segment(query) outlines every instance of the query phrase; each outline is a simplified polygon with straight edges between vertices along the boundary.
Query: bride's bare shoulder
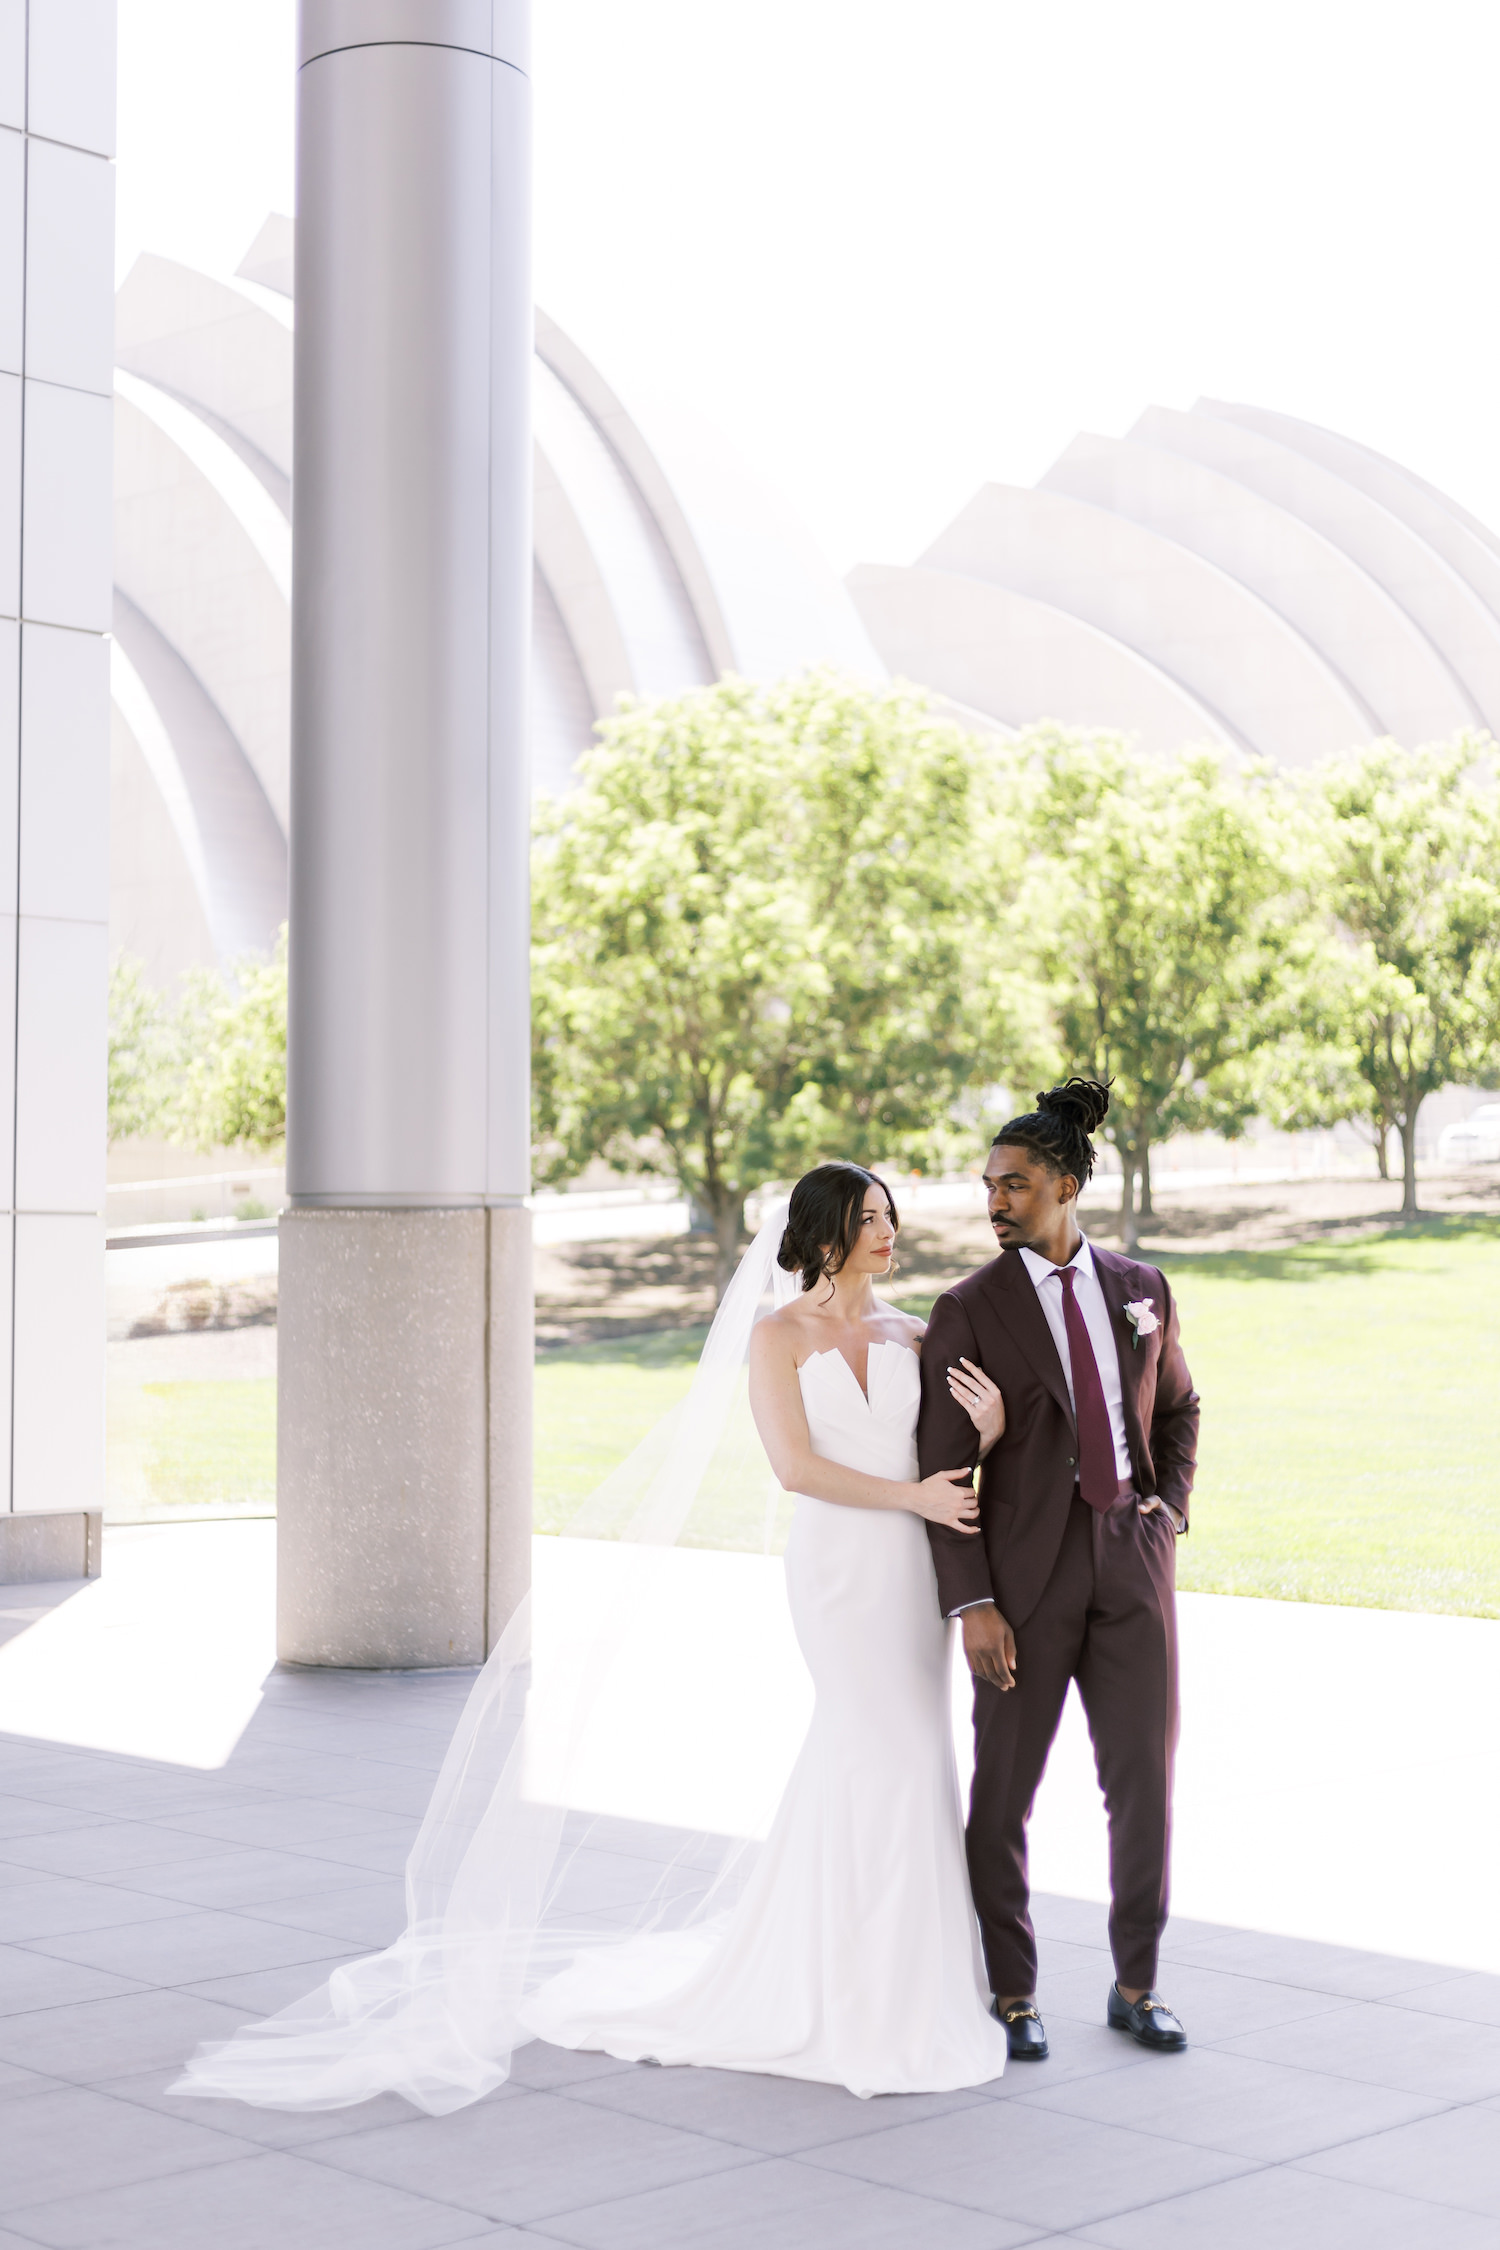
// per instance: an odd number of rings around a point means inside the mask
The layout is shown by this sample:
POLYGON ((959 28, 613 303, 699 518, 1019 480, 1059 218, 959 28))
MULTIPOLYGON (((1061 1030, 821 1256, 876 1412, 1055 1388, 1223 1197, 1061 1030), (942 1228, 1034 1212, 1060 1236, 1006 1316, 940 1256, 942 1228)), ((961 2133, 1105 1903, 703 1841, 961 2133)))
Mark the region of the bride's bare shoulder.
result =
POLYGON ((795 1355, 798 1339, 805 1332, 806 1318, 805 1308, 793 1302, 758 1320, 752 1335, 752 1347, 763 1356, 795 1355))
POLYGON ((926 1330, 926 1322, 899 1309, 883 1300, 877 1300, 882 1315, 906 1346, 919 1355, 926 1330))

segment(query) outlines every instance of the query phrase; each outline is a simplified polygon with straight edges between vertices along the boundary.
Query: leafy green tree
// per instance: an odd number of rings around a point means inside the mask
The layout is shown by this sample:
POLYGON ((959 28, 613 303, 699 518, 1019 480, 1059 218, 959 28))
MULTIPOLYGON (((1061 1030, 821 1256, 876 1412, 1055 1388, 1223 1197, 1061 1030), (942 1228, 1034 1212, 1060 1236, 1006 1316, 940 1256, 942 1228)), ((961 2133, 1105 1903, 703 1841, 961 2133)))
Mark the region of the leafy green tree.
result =
POLYGON ((118 954, 110 965, 108 1037, 108 1137, 110 1141, 162 1131, 172 1094, 174 1041, 169 1011, 162 995, 146 982, 143 963, 133 956, 118 954))
POLYGON ((284 924, 269 959, 249 954, 234 964, 230 980, 206 968, 189 974, 175 1023, 179 1068, 172 1137, 206 1148, 234 1146, 266 1151, 284 1142, 286 1125, 287 930, 284 924))
POLYGON ((1260 769, 1233 779, 1209 753, 1168 760, 1134 755, 1115 737, 1033 729, 1022 745, 1039 764, 1041 778, 1030 817, 1039 854, 1030 881, 1027 917, 1051 999, 1058 1039, 1069 1066, 1114 1081, 1106 1134, 1119 1151, 1124 1175, 1122 1222, 1127 1249, 1138 1240, 1134 1182, 1148 1178, 1149 1150, 1177 1130, 1241 1131, 1258 1104, 1252 1058, 1282 1027, 1286 1003, 1283 967, 1288 938, 1274 846, 1274 786, 1260 769))
POLYGON ((596 1157, 622 1169, 672 1172, 713 1222, 720 1286, 732 1270, 748 1193, 830 1155, 933 1163, 957 1144, 959 1098, 1004 1075, 1020 1044, 1027 1000, 1024 978, 1002 978, 998 937, 1013 899, 1023 844, 996 819, 990 746, 937 717, 908 689, 871 689, 818 672, 774 687, 733 678, 673 700, 623 705, 584 764, 584 787, 541 813, 535 870, 534 1055, 539 1177, 573 1177, 596 1157))
POLYGON ((1410 752, 1386 741, 1324 769, 1315 782, 1322 853, 1322 896, 1340 948, 1337 982, 1344 1056, 1361 1096, 1350 1112, 1399 1130, 1403 1154, 1403 1214, 1417 1213, 1416 1126, 1423 1098, 1448 1083, 1486 1074, 1500 1054, 1500 814, 1493 782, 1483 777, 1480 743, 1463 735, 1450 744, 1410 752))

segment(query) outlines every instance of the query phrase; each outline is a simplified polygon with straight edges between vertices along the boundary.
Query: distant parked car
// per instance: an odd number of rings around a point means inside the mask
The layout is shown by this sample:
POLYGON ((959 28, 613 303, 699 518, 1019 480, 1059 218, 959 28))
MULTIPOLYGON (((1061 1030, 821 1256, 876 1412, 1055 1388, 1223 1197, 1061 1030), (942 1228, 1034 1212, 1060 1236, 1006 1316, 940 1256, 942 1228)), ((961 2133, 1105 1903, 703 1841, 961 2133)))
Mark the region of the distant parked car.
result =
POLYGON ((1440 1133, 1438 1152, 1441 1161, 1452 1162, 1500 1161, 1500 1101, 1480 1105, 1462 1122, 1451 1124, 1440 1133))

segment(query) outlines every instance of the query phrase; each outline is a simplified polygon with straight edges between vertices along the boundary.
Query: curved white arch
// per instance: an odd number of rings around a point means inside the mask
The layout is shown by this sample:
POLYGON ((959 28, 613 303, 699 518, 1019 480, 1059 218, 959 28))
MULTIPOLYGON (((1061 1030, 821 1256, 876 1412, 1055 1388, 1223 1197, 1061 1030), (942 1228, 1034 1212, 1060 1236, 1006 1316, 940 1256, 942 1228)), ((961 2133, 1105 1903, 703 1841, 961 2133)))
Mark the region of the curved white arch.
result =
POLYGON ((1187 548, 1119 515, 1055 492, 990 485, 985 486, 918 562, 999 584, 1077 616, 1145 657, 1204 707, 1216 712, 1246 748, 1289 764, 1306 764, 1368 738, 1367 716, 1316 650, 1256 595, 1187 548))
POLYGON ((110 694, 137 745, 168 816, 206 922, 213 929, 212 887, 197 815, 168 732, 145 685, 116 638, 110 642, 110 694))
POLYGON ((289 481, 292 471, 292 307, 287 301, 241 281, 220 281, 167 258, 144 253, 133 265, 116 295, 116 358, 118 365, 207 412, 289 481))
MULTIPOLYGON (((664 539, 617 455, 569 388, 544 362, 537 362, 532 392, 537 447, 582 537, 578 558, 607 604, 626 669, 624 686, 649 695, 707 683, 713 673, 698 625, 664 539)), ((602 642, 604 619, 597 617, 588 635, 574 634, 582 662, 602 642)), ((544 538, 558 538, 551 493, 543 485, 539 509, 544 538)), ((550 569, 549 582, 567 613, 566 585, 582 592, 586 582, 579 571, 562 580, 550 569)), ((596 709, 609 708, 596 693, 596 709)))
MULTIPOLYGON (((1417 625, 1438 652, 1483 724, 1500 729, 1500 628, 1482 600, 1442 555, 1376 496, 1325 464, 1215 402, 1199 401, 1190 414, 1168 414, 1156 407, 1135 426, 1152 440, 1210 463, 1308 522, 1355 560, 1417 625)), ((1441 727, 1428 727, 1427 739, 1441 733, 1441 727)))
POLYGON ((935 689, 952 702, 1008 728, 1047 718, 1068 726, 1117 729, 1137 736, 1148 750, 1171 751, 1193 743, 1232 744, 1236 738, 1224 722, 1138 653, 1067 611, 980 579, 934 569, 862 565, 850 573, 847 584, 876 648, 891 672, 935 689))
POLYGON ((190 408, 152 384, 123 370, 116 370, 115 391, 155 424, 196 468, 243 529, 284 601, 290 604, 292 577, 292 527, 268 492, 237 453, 190 408))
POLYGON ((1340 676, 1365 716, 1370 736, 1391 735, 1408 743, 1471 723, 1474 708, 1420 629, 1379 585, 1323 533, 1238 481, 1179 452, 1145 442, 1138 432, 1123 441, 1081 433, 1041 479, 1042 485, 1131 518, 1201 555, 1256 594, 1299 632, 1340 676))
POLYGON ((132 710, 143 715, 142 693, 148 700, 156 724, 148 747, 122 701, 120 706, 160 788, 168 754, 175 774, 167 809, 183 845, 220 962, 227 963, 249 951, 268 952, 288 911, 288 857, 286 840, 248 759, 202 684, 146 616, 116 590, 113 618, 114 648, 133 677, 126 684, 132 710), (187 815, 198 844, 189 849, 187 815))
POLYGON ((121 391, 115 399, 115 581, 118 588, 157 628, 203 685, 248 758, 285 834, 289 815, 290 615, 286 593, 266 561, 265 545, 279 533, 284 567, 289 535, 269 496, 256 486, 261 510, 259 542, 201 465, 206 452, 216 447, 215 467, 232 460, 243 486, 254 484, 243 464, 178 406, 173 414, 149 413, 121 391))
POLYGON ((1348 438, 1288 415, 1207 399, 1197 404, 1205 411, 1260 430, 1335 472, 1343 481, 1367 493, 1416 534, 1471 588, 1493 617, 1500 621, 1500 560, 1486 540, 1478 538, 1445 497, 1381 454, 1348 438))

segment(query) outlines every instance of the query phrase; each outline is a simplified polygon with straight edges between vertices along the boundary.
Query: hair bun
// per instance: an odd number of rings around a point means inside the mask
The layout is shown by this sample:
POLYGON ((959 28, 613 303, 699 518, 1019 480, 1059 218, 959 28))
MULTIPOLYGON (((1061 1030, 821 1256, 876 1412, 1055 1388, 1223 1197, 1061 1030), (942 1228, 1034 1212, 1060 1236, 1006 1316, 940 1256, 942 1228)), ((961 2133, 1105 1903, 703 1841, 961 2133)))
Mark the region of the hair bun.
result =
POLYGON ((798 1271, 805 1263, 805 1253, 798 1237, 789 1223, 784 1229, 777 1255, 777 1265, 784 1271, 798 1271))
POLYGON ((1108 1084, 1091 1079, 1074 1077, 1060 1085, 1037 1095, 1037 1108, 1040 1113, 1053 1115, 1078 1125, 1086 1135, 1095 1132, 1108 1111, 1110 1104, 1108 1084))

